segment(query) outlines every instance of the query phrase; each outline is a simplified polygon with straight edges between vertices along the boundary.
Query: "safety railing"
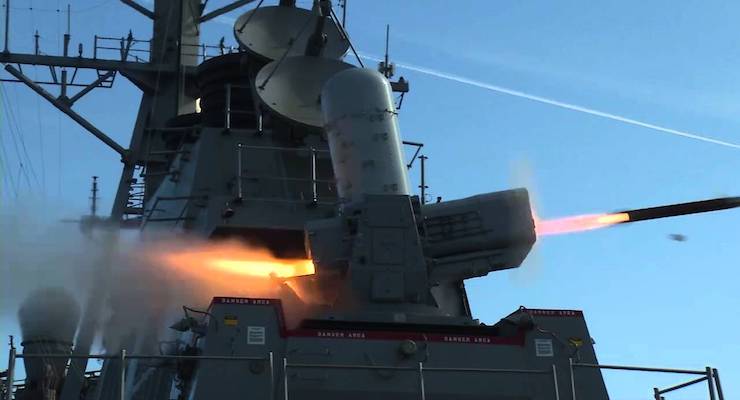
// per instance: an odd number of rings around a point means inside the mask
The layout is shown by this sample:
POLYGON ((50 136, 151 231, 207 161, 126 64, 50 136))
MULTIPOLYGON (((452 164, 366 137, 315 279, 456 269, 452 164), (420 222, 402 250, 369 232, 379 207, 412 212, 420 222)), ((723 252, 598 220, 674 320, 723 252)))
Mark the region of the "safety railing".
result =
POLYGON ((357 370, 408 371, 417 372, 418 376, 418 394, 420 400, 425 400, 426 396, 425 373, 446 372, 482 373, 491 374, 537 375, 552 376, 553 391, 555 400, 560 400, 560 391, 558 385, 558 374, 556 365, 552 364, 551 369, 539 370, 517 369, 498 369, 476 368, 444 367, 427 367, 421 362, 414 366, 393 366, 371 365, 347 364, 319 364, 297 363, 289 363, 286 357, 282 361, 283 391, 283 400, 289 400, 288 370, 292 368, 295 369, 324 369, 357 370))
MULTIPOLYGON (((312 204, 329 204, 333 205, 337 204, 337 200, 333 198, 329 201, 322 201, 319 197, 318 189, 319 185, 327 185, 330 191, 335 192, 336 188, 336 183, 334 179, 322 179, 317 176, 317 156, 320 154, 328 154, 329 150, 318 149, 311 147, 287 147, 246 145, 238 142, 237 147, 236 199, 240 201, 244 199, 245 180, 254 179, 278 180, 287 182, 310 183, 310 194, 309 202, 312 204), (274 176, 256 176, 244 174, 244 154, 246 150, 309 153, 309 159, 307 167, 309 172, 309 178, 274 176)), ((421 160, 421 181, 419 186, 422 198, 425 196, 425 191, 428 187, 425 181, 425 171, 424 162, 427 157, 418 155, 423 144, 414 142, 409 142, 403 141, 403 145, 416 147, 417 150, 412 159, 407 165, 409 169, 413 166, 414 160, 418 158, 421 160)), ((282 201, 293 202, 305 201, 305 199, 285 199, 282 201)), ((253 199, 251 200, 280 201, 276 199, 263 199, 253 199)))
MULTIPOLYGON (((150 62, 152 39, 136 39, 131 36, 127 37, 110 37, 95 35, 93 45, 93 59, 101 58, 105 59, 109 57, 111 53, 115 54, 117 59, 123 61, 146 62, 150 62), (125 52, 129 40, 131 43, 125 52)), ((218 45, 194 44, 181 43, 182 55, 197 57, 201 62, 213 57, 233 52, 238 50, 232 46, 226 46, 223 38, 218 45)))
MULTIPOLYGON (((119 389, 116 398, 120 400, 126 400, 126 362, 132 360, 191 360, 230 361, 234 362, 245 361, 262 361, 268 363, 269 371, 268 371, 270 399, 275 399, 275 382, 274 357, 272 352, 269 352, 267 356, 263 357, 245 356, 198 356, 194 355, 190 356, 180 355, 152 355, 128 354, 124 348, 117 354, 82 355, 68 354, 16 354, 15 348, 11 347, 8 364, 7 378, 7 382, 11 383, 14 382, 15 364, 17 359, 39 358, 44 359, 62 359, 81 358, 103 360, 117 360, 120 364, 118 379, 119 389)), ((13 400, 14 386, 9 384, 3 400, 13 400)))
MULTIPOLYGON (((236 186, 237 192, 236 196, 239 201, 243 200, 245 196, 244 180, 274 180, 286 182, 301 183, 308 183, 310 193, 308 195, 308 202, 313 205, 324 204, 337 204, 335 199, 325 201, 320 199, 318 188, 320 184, 327 185, 329 191, 335 191, 335 181, 332 179, 322 179, 318 177, 317 164, 317 158, 319 154, 329 154, 328 150, 317 149, 313 147, 298 147, 256 146, 237 143, 237 165, 236 186), (308 174, 308 178, 300 177, 293 177, 262 175, 257 176, 244 173, 244 152, 248 150, 257 151, 292 152, 295 153, 309 153, 307 166, 308 174)), ((253 198, 250 200, 255 200, 297 202, 305 201, 307 199, 277 199, 253 198)))
POLYGON ((151 51, 151 40, 136 39, 129 33, 129 37, 110 37, 95 35, 93 45, 93 58, 96 59, 100 58, 107 59, 110 53, 114 53, 116 57, 113 59, 118 59, 122 61, 145 62, 149 62, 151 51))
MULTIPOLYGON (((34 358, 51 359, 60 358, 64 359, 79 358, 106 360, 117 360, 121 366, 118 378, 119 387, 118 398, 122 400, 126 399, 126 362, 130 360, 187 360, 240 361, 260 361, 268 363, 269 392, 271 400, 276 398, 276 377, 273 351, 262 357, 248 356, 208 356, 186 355, 151 355, 127 354, 125 349, 116 354, 82 355, 66 354, 16 354, 15 346, 11 346, 8 359, 8 368, 5 375, 6 384, 2 391, 3 400, 12 400, 15 388, 22 387, 24 384, 15 385, 15 367, 17 359, 34 358)), ((416 372, 418 377, 418 395, 421 400, 426 400, 425 374, 440 372, 451 372, 551 376, 554 400, 560 400, 560 389, 558 385, 558 370, 554 363, 550 369, 539 370, 519 369, 499 369, 452 367, 427 367, 421 362, 415 365, 405 366, 346 364, 289 363, 287 357, 282 358, 282 378, 283 400, 290 400, 289 369, 358 370, 403 371, 416 372)), ((598 364, 578 363, 569 358, 569 371, 571 399, 577 400, 575 369, 584 368, 680 374, 687 375, 696 375, 700 377, 662 389, 653 388, 654 400, 664 400, 664 394, 706 381, 710 400, 724 400, 718 369, 707 367, 703 370, 694 370, 598 364)))
POLYGON ((188 44, 184 43, 180 46, 184 47, 182 55, 188 56, 192 56, 200 58, 201 62, 206 61, 206 60, 217 56, 235 52, 237 49, 232 46, 226 46, 223 37, 218 45, 194 44, 188 44))
POLYGON ((701 377, 662 389, 655 387, 653 389, 653 394, 654 400, 664 400, 663 394, 704 382, 707 382, 709 399, 712 400, 724 400, 724 397, 718 371, 716 368, 707 367, 703 370, 672 369, 668 368, 645 367, 580 363, 574 362, 573 359, 569 359, 570 369, 570 379, 572 400, 576 400, 577 396, 575 378, 575 368, 593 368, 601 370, 605 369, 611 370, 634 371, 691 375, 700 375, 701 377))
MULTIPOLYGON (((233 91, 237 89, 250 91, 250 96, 253 96, 251 87, 246 85, 241 85, 226 83, 224 86, 225 99, 224 106, 224 130, 229 131, 232 127, 233 114, 241 114, 248 115, 256 112, 255 110, 239 109, 235 109, 232 104, 233 91)), ((263 129, 262 120, 262 114, 257 112, 257 129, 258 133, 261 133, 263 129)))

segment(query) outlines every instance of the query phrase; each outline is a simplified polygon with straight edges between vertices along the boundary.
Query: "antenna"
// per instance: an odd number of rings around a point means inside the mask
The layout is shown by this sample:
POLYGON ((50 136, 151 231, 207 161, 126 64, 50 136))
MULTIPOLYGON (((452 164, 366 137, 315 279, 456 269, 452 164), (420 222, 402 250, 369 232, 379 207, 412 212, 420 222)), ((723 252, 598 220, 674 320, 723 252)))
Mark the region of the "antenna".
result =
POLYGON ((94 176, 92 177, 93 181, 92 182, 91 195, 90 200, 91 198, 91 216, 95 218, 97 211, 97 205, 98 195, 97 197, 98 189, 98 181, 97 183, 98 176, 94 176))
POLYGON ((5 11, 5 29, 4 44, 4 48, 3 52, 5 53, 9 53, 8 47, 9 39, 9 29, 10 19, 9 21, 10 13, 10 0, 6 0, 5 5, 6 10, 5 11))
POLYGON ((389 25, 386 25, 386 30, 385 51, 384 60, 379 63, 378 69, 385 77, 390 79, 394 74, 395 70, 395 66, 389 62, 389 25))
POLYGON ((387 67, 389 60, 389 24, 387 24, 386 27, 386 32, 385 51, 385 63, 387 67))

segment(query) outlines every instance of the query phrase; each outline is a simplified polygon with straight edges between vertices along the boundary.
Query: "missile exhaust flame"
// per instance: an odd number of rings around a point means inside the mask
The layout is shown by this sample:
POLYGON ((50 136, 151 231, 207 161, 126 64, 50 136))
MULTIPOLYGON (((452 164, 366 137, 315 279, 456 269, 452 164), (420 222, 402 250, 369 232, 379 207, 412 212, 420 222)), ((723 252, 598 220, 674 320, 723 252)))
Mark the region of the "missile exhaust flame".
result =
POLYGON ((312 260, 308 259, 279 259, 265 249, 249 247, 237 242, 226 242, 224 243, 210 243, 202 244, 195 248, 164 252, 154 255, 158 260, 172 269, 194 273, 236 278, 241 277, 264 278, 289 278, 313 274, 315 272, 312 260))
POLYGON ((740 207, 740 197, 725 197, 646 208, 629 210, 615 213, 593 214, 574 216, 548 220, 539 219, 534 209, 532 211, 537 237, 542 236, 571 233, 603 228, 623 223, 629 223, 664 218, 724 210, 740 207))
POLYGON ((629 213, 616 213, 593 214, 573 216, 554 219, 542 220, 534 216, 536 233, 538 237, 543 236, 572 233, 603 228, 622 223, 629 222, 630 218, 629 213))

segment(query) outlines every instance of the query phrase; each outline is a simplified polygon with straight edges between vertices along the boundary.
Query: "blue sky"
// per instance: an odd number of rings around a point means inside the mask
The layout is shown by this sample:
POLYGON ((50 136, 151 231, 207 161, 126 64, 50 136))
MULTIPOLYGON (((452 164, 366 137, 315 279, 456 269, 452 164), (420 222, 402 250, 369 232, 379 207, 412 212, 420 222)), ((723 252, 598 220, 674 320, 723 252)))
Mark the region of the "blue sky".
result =
MULTIPOLYGON (((348 27, 356 47, 365 54, 382 55, 386 23, 391 25, 391 58, 401 64, 410 64, 683 131, 698 133, 728 142, 740 143, 740 40, 736 30, 740 3, 729 1, 466 1, 381 1, 349 0, 348 27)), ((410 80, 412 90, 400 110, 403 138, 426 143, 430 194, 450 199, 527 184, 531 189, 541 216, 550 217, 625 209, 739 193, 740 150, 692 140, 498 93, 401 68, 397 72, 410 80)), ((740 257, 740 212, 731 211, 622 226, 603 230, 541 239, 533 255, 519 269, 468 282, 473 310, 482 321, 493 323, 518 306, 583 309, 601 362, 699 368, 710 365, 720 368, 727 395, 740 394, 740 345, 735 332, 740 329, 737 261, 740 257), (669 233, 685 233, 689 241, 679 243, 666 239, 669 233)), ((90 175, 100 175, 103 209, 109 209, 120 168, 117 155, 21 85, 2 84, 15 115, 3 112, 1 137, 7 153, 1 194, 4 208, 14 206, 15 189, 6 182, 21 179, 20 198, 29 199, 51 217, 73 217, 87 210, 90 175), (26 185, 12 139, 22 134, 31 162, 24 161, 24 170, 37 172, 26 185), (13 117, 24 123, 18 133, 11 129, 13 117)), ((72 44, 83 42, 88 55, 93 35, 123 36, 131 29, 136 37, 149 38, 145 19, 116 1, 83 0, 72 3, 72 44)), ((112 89, 98 89, 78 103, 76 109, 121 143, 127 143, 138 103, 137 90, 120 76, 112 89)), ((11 50, 32 51, 34 29, 40 30, 42 52, 57 54, 66 16, 54 10, 66 4, 55 0, 14 2, 11 50)), ((677 383, 681 378, 612 373, 606 374, 613 400, 648 397, 654 385, 677 383)), ((233 44, 227 17, 203 27, 204 41, 214 45, 222 35, 233 44)), ((702 392, 689 390, 671 399, 697 398, 702 392)), ((40 67, 26 71, 44 78, 49 73, 40 67)), ((210 0, 209 10, 227 2, 210 0)))

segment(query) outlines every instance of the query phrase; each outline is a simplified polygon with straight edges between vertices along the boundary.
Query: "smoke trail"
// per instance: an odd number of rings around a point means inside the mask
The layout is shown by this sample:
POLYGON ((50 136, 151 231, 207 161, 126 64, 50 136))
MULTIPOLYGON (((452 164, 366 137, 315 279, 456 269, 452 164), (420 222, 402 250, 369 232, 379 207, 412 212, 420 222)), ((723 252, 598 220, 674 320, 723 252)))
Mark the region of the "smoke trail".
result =
MULTIPOLYGON (((673 135, 696 140, 732 148, 740 149, 740 144, 732 143, 697 134, 665 127, 590 108, 543 97, 499 86, 453 74, 447 73, 424 67, 411 64, 401 63, 395 63, 398 67, 452 81, 461 83, 480 88, 545 104, 569 110, 583 113, 657 131, 673 135)), ((381 61, 380 58, 360 53, 359 57, 374 61, 381 61)))

